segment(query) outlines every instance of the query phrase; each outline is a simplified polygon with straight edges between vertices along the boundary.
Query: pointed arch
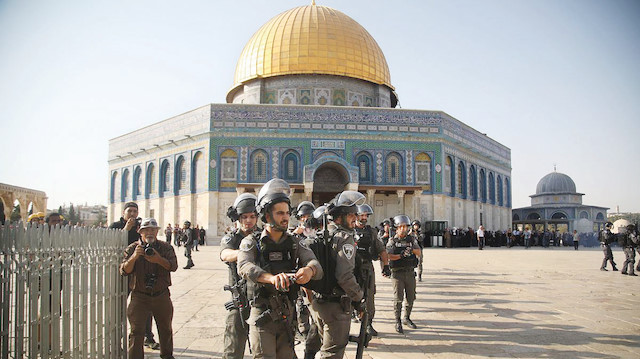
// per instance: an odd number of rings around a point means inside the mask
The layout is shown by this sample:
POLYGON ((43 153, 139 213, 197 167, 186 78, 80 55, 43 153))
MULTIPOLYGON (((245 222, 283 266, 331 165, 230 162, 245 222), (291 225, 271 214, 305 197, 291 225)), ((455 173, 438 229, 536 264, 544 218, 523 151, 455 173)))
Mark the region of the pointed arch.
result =
POLYGON ((171 185, 171 177, 170 164, 166 158, 162 163, 160 167, 159 190, 159 196, 164 197, 166 192, 169 192, 171 188, 170 183, 171 185))
POLYGON ((123 172, 121 182, 121 196, 120 198, 121 202, 125 202, 127 199, 129 195, 129 171, 130 170, 126 169, 123 172))
POLYGON ((396 152, 388 153, 385 163, 386 167, 386 180, 387 184, 398 184, 402 183, 403 179, 403 173, 402 169, 403 167, 403 163, 401 155, 396 152))
POLYGON ((142 171, 140 166, 136 166, 134 170, 133 180, 132 191, 132 201, 136 201, 141 194, 141 183, 142 171))
POLYGON ((478 201, 478 180, 477 176, 476 167, 475 165, 471 165, 470 168, 470 176, 469 187, 470 199, 474 201, 478 201))
POLYGON ((112 174, 111 178, 110 199, 110 203, 115 203, 115 199, 118 198, 118 193, 116 193, 120 191, 117 191, 118 187, 118 173, 119 172, 115 171, 112 174))
POLYGON ((356 156, 356 167, 358 168, 359 180, 360 183, 373 183, 373 162, 372 157, 370 153, 366 151, 360 151, 356 156))
POLYGON ((197 151, 194 155, 192 160, 191 171, 191 180, 190 189, 191 193, 195 193, 206 188, 207 168, 205 164, 204 155, 201 151, 197 151))
POLYGON ((146 172, 145 189, 145 198, 148 199, 152 195, 157 195, 157 188, 156 184, 157 182, 156 178, 157 175, 154 163, 150 163, 147 168, 146 172))
POLYGON ((504 198, 503 186, 502 177, 499 175, 498 174, 496 184, 497 182, 497 194, 498 198, 497 202, 499 206, 503 206, 504 204, 504 198))
POLYGON ((489 203, 491 204, 495 204, 495 178, 493 172, 489 172, 488 193, 489 191, 489 203))
POLYGON ((252 152, 250 159, 251 166, 250 167, 250 177, 252 182, 257 183, 266 181, 268 177, 267 171, 268 155, 265 151, 260 149, 252 152))
POLYGON ((282 157, 281 176, 284 180, 291 183, 294 182, 301 182, 300 169, 300 156, 298 152, 292 149, 284 152, 282 157))
POLYGON ((462 198, 467 198, 467 175, 466 168, 463 162, 459 160, 456 172, 456 184, 457 188, 456 193, 462 198))
POLYGON ((482 203, 487 203, 487 187, 486 174, 483 168, 480 171, 480 198, 482 203))

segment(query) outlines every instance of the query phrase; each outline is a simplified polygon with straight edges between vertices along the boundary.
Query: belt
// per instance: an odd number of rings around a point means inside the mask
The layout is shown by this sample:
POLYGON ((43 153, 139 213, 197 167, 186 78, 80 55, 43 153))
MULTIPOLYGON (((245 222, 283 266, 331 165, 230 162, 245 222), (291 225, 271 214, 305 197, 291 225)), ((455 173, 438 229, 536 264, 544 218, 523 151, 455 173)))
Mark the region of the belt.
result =
POLYGON ((167 292, 168 290, 168 288, 163 289, 163 290, 155 292, 146 292, 142 291, 134 290, 134 293, 140 294, 152 297, 156 297, 161 295, 167 292))

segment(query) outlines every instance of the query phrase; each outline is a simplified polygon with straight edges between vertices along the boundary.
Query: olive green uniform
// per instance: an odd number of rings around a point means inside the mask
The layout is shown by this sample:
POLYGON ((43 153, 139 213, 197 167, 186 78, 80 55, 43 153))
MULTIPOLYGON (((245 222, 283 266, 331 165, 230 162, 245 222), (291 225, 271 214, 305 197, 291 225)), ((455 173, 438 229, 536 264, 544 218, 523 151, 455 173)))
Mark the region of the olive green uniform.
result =
MULTIPOLYGON (((414 269, 417 265, 417 259, 414 253, 411 256, 397 260, 390 261, 391 275, 394 293, 394 313, 396 321, 400 321, 403 299, 403 295, 406 299, 405 310, 405 314, 404 319, 409 318, 412 310, 413 304, 416 298, 416 281, 414 269)), ((387 242, 387 252, 390 254, 401 254, 407 248, 416 249, 420 249, 416 239, 412 236, 408 236, 401 238, 395 236, 387 242)))
POLYGON ((322 268, 307 244, 300 245, 300 240, 288 233, 283 234, 282 238, 277 243, 270 239, 266 230, 257 235, 250 235, 242 240, 238 257, 238 273, 249 282, 248 295, 252 305, 248 322, 250 326, 249 333, 252 351, 254 358, 281 359, 295 358, 292 339, 296 324, 293 320, 295 308, 294 300, 297 295, 297 285, 287 293, 278 292, 271 284, 257 283, 258 278, 267 271, 274 274, 285 272, 293 272, 299 268, 306 266, 314 267, 315 273, 313 279, 317 280, 322 278, 323 273, 322 268), (279 317, 285 319, 271 320, 269 313, 281 312, 279 317), (278 307, 274 306, 275 301, 278 307))

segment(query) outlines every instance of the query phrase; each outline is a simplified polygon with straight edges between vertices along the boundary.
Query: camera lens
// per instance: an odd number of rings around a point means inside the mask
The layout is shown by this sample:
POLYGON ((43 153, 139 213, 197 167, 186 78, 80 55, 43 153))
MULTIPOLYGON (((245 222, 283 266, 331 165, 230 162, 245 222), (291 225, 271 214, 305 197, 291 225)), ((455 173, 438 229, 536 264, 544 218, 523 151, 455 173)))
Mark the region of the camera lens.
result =
POLYGON ((145 254, 145 255, 149 256, 154 255, 154 249, 150 246, 152 245, 146 244, 144 248, 145 254))

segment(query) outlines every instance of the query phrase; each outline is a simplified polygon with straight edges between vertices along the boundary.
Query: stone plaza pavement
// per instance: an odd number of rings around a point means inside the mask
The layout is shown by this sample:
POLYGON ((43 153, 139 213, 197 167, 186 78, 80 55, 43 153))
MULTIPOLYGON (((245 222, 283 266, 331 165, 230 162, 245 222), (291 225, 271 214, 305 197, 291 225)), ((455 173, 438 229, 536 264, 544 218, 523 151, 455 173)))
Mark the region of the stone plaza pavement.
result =
MULTIPOLYGON (((496 357, 503 358, 640 358, 640 277, 624 276, 617 272, 599 270, 603 255, 599 248, 574 250, 570 248, 531 249, 515 248, 487 248, 482 251, 471 248, 443 249, 426 248, 423 282, 419 282, 412 318, 419 329, 405 328, 405 334, 395 334, 392 307, 392 288, 389 280, 382 277, 377 265, 376 317, 373 325, 381 334, 373 339, 364 354, 364 358, 387 359, 496 357)), ((219 246, 201 246, 199 252, 194 252, 195 267, 189 270, 182 269, 186 262, 182 248, 177 249, 180 267, 173 275, 172 295, 175 311, 173 323, 175 358, 220 358, 226 312, 223 305, 231 296, 222 289, 228 279, 227 268, 219 259, 219 246)), ((619 268, 625 260, 621 249, 613 249, 619 268)), ((346 358, 355 358, 355 344, 347 345, 346 358)), ((146 358, 159 358, 158 351, 146 350, 146 358)), ((296 345, 297 356, 302 357, 303 345, 296 345)), ((353 333, 360 324, 352 324, 353 333)), ((245 358, 251 357, 247 349, 245 358)))

